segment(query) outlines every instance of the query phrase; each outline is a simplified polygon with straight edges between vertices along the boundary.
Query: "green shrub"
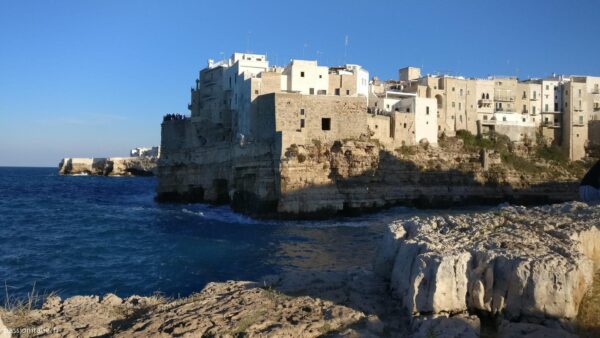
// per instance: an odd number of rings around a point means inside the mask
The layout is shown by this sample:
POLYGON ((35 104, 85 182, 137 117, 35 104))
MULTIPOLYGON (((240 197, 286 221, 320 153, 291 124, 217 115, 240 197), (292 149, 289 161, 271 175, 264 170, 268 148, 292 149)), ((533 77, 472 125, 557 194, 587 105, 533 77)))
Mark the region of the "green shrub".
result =
POLYGON ((536 154, 539 158, 544 159, 549 161, 553 161, 561 163, 567 163, 569 160, 567 155, 559 146, 555 145, 548 146, 541 144, 536 148, 536 154))
POLYGON ((513 167, 515 170, 523 172, 532 173, 536 173, 539 169, 535 164, 535 163, 527 159, 514 154, 507 152, 501 153, 502 162, 513 167))

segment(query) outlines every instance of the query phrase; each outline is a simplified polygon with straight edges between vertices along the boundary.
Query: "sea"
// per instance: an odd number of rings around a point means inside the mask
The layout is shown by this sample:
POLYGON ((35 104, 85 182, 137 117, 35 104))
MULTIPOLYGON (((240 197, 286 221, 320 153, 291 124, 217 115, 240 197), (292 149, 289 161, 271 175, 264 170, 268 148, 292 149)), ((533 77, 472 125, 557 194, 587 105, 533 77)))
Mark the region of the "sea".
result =
POLYGON ((387 224, 398 219, 435 212, 400 207, 358 217, 346 217, 317 221, 279 221, 257 220, 234 212, 226 206, 156 203, 154 199, 157 179, 152 177, 59 176, 56 168, 24 168, 0 167, 0 300, 24 298, 33 291, 39 295, 56 293, 62 297, 82 295, 114 293, 120 296, 162 294, 169 297, 182 297, 201 290, 208 282, 232 280, 261 281, 264 276, 292 271, 337 271, 360 267, 369 268, 387 224))

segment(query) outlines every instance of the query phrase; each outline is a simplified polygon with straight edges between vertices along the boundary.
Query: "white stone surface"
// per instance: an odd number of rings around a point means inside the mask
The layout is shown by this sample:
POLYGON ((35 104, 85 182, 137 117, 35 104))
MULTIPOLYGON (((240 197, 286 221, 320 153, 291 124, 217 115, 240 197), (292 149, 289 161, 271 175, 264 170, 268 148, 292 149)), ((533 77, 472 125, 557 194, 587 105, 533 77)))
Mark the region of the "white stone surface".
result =
POLYGON ((532 208, 509 206, 482 213, 427 217, 416 217, 390 225, 378 254, 375 269, 379 274, 389 278, 392 291, 402 302, 404 308, 412 313, 455 313, 470 310, 481 310, 493 313, 501 313, 508 318, 574 318, 577 314, 579 304, 586 290, 591 286, 594 269, 594 259, 599 264, 600 236, 600 207, 576 202, 532 208))

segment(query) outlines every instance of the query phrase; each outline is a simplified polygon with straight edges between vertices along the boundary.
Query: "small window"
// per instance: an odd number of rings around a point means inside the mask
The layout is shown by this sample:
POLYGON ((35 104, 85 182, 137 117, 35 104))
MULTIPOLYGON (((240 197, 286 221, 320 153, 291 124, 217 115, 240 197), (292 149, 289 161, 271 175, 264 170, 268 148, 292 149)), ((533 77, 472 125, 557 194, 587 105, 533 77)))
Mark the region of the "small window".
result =
MULTIPOLYGON (((341 89, 337 88, 335 90, 335 95, 339 96, 340 94, 340 90, 341 89)), ((377 106, 377 103, 374 104, 377 106)))
POLYGON ((452 102, 452 106, 454 109, 455 105, 455 102, 452 102))
POLYGON ((406 109, 407 114, 408 113, 410 113, 410 109, 408 106, 406 109))
POLYGON ((305 115, 305 111, 304 108, 301 108, 300 111, 300 115, 303 115, 301 116, 305 115))
POLYGON ((526 122, 526 118, 522 118, 522 122, 526 122))
POLYGON ((407 124, 405 122, 403 125, 404 128, 407 128, 407 124))
POLYGON ((346 90, 346 95, 350 95, 350 90, 346 90))
POLYGON ((258 95, 259 93, 259 91, 257 90, 255 90, 255 94, 258 95))
POLYGON ((484 115, 483 118, 483 120, 488 120, 488 116, 486 115, 484 115))
POLYGON ((300 76, 303 77, 305 77, 305 72, 301 71, 303 72, 300 72, 300 76))
POLYGON ((309 91, 309 93, 310 95, 314 95, 315 92, 314 88, 310 88, 309 91))
POLYGON ((322 75, 319 75, 319 79, 323 78, 322 77, 322 75))
POLYGON ((322 118, 322 130, 327 131, 331 130, 331 119, 329 118, 322 118))
POLYGON ((429 108, 427 105, 426 110, 426 115, 429 115, 429 108))
POLYGON ((507 118, 505 117, 503 117, 503 121, 507 121, 507 118))
POLYGON ((300 128, 304 128, 305 126, 305 119, 301 119, 300 122, 300 128))

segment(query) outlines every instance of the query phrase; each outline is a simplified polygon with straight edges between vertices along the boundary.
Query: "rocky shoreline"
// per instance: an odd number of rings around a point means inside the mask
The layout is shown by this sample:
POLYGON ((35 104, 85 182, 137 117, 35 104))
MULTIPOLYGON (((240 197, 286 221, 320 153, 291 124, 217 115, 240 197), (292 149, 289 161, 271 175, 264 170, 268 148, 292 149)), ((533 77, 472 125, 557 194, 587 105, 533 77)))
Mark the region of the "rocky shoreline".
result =
POLYGON ((486 212, 472 212, 440 216, 416 216, 395 220, 388 227, 373 266, 338 272, 287 273, 251 282, 210 283, 199 293, 183 299, 167 299, 157 296, 120 298, 114 295, 99 296, 76 296, 63 301, 56 297, 49 297, 40 309, 25 311, 1 311, 0 316, 8 328, 38 328, 37 333, 20 333, 21 337, 47 336, 52 337, 97 337, 102 336, 145 337, 188 336, 201 337, 400 337, 476 337, 485 336, 508 337, 574 337, 579 335, 592 337, 600 332, 600 318, 593 319, 600 310, 594 300, 600 293, 600 206, 589 206, 578 201, 530 208, 505 205, 486 212))
POLYGON ((153 157, 113 157, 109 158, 65 158, 59 163, 58 170, 60 175, 82 175, 105 176, 151 176, 155 175, 157 162, 157 158, 153 157))

